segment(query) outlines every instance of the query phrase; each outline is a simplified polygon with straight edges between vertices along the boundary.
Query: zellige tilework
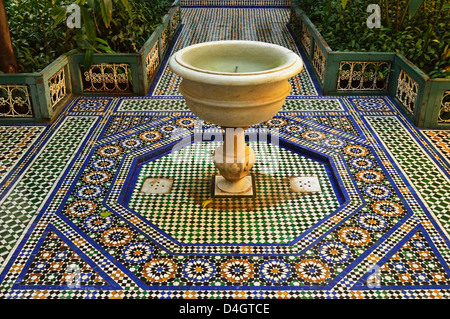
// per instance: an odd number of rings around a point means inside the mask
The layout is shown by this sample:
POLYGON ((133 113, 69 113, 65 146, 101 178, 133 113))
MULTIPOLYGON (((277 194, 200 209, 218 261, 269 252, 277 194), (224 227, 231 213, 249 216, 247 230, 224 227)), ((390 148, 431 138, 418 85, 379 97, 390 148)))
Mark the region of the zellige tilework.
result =
POLYGON ((27 168, 26 172, 5 196, 0 201, 0 210, 2 213, 0 217, 0 232, 2 240, 2 246, 0 252, 0 261, 3 263, 6 257, 28 224, 29 221, 33 219, 42 207, 53 186, 58 182, 59 177, 69 163, 96 119, 88 117, 66 117, 54 134, 49 140, 46 145, 27 168))
POLYGON ((213 143, 196 143, 179 151, 151 162, 142 166, 128 204, 131 209, 147 219, 182 243, 236 243, 240 244, 265 243, 289 243, 310 227, 319 222, 327 215, 337 209, 340 205, 323 164, 270 144, 261 146, 256 143, 249 144, 258 154, 271 154, 271 156, 260 156, 252 171, 257 181, 257 196, 253 199, 215 199, 205 210, 201 206, 202 202, 211 198, 210 190, 211 176, 217 172, 210 158, 211 152, 220 145, 213 143), (289 176, 318 176, 323 192, 306 196, 299 193, 290 192, 289 176), (147 194, 140 191, 145 178, 151 176, 171 178, 175 181, 171 192, 165 196, 147 194))
POLYGON ((444 172, 434 163, 426 152, 420 148, 418 144, 406 129, 401 124, 398 118, 392 117, 367 117, 366 119, 374 129, 392 156, 398 163, 400 167, 406 174, 412 184, 416 187, 418 192, 432 213, 434 213, 448 232, 448 225, 450 210, 450 185, 449 174, 444 172), (396 135, 391 133, 396 131, 396 135))
MULTIPOLYGON (((11 137, 2 146, 3 184, 0 195, 0 297, 5 299, 122 298, 146 299, 151 298, 314 298, 421 299, 450 297, 449 178, 447 131, 419 131, 404 118, 388 96, 318 96, 315 81, 306 71, 291 81, 293 89, 281 111, 272 119, 247 129, 249 142, 255 150, 258 161, 253 168, 258 192, 256 198, 234 199, 215 199, 204 208, 201 203, 211 198, 209 183, 212 174, 217 173, 210 156, 222 137, 220 128, 197 118, 190 112, 178 90, 179 81, 165 63, 147 97, 75 97, 51 125, 4 127, 11 137), (317 175, 321 184, 321 193, 300 196, 290 191, 289 176, 317 175), (172 191, 167 194, 144 194, 139 191, 146 177, 173 178, 172 191)), ((287 28, 288 10, 277 8, 202 8, 182 8, 184 25, 169 53, 193 43, 223 39, 252 39, 280 44, 299 52, 287 28)))
POLYGON ((1 183, 6 176, 23 157, 33 144, 37 140, 44 130, 45 126, 0 126, 0 181, 1 183))
POLYGON ((449 164, 450 167, 450 131, 448 130, 421 130, 421 132, 425 137, 436 149, 446 160, 449 164))

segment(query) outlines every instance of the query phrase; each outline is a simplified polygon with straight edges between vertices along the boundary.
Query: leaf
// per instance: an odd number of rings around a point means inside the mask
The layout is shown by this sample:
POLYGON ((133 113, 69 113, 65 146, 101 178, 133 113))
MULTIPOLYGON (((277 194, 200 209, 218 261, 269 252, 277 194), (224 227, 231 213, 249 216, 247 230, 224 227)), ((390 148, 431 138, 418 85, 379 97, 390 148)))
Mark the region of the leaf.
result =
POLYGON ((331 0, 328 0, 325 7, 325 13, 328 14, 331 12, 331 0))
POLYGON ((424 1, 425 0, 410 0, 409 9, 409 16, 410 18, 414 17, 420 7, 424 1))
POLYGON ((100 44, 101 45, 97 45, 97 48, 102 50, 107 53, 117 53, 110 48, 110 47, 100 44))
POLYGON ((128 0, 120 0, 120 1, 122 5, 128 13, 129 14, 131 15, 132 13, 132 8, 128 0))
POLYGON ((443 58, 443 60, 448 58, 450 55, 450 49, 448 50, 444 53, 442 60, 443 58))
POLYGON ((95 26, 94 22, 91 17, 86 7, 81 7, 81 13, 83 20, 84 25, 87 38, 90 41, 94 41, 96 38, 95 26))
POLYGON ((105 212, 101 212, 100 215, 102 217, 107 217, 111 215, 111 212, 109 211, 103 211, 105 212))
MULTIPOLYGON (((424 36, 424 42, 425 48, 427 44, 431 35, 431 34, 433 27, 431 26, 430 25, 426 32, 424 36)), ((421 38, 418 42, 418 43, 421 42, 421 38)))
POLYGON ((76 49, 73 49, 65 53, 65 55, 68 55, 66 56, 78 53, 80 53, 80 50, 78 48, 74 48, 76 49))
POLYGON ((84 67, 85 71, 89 70, 90 69, 93 62, 93 51, 92 49, 88 49, 85 54, 84 61, 84 67))
POLYGON ((132 78, 132 76, 131 69, 128 69, 127 72, 127 77, 129 82, 132 83, 133 83, 132 78))
POLYGON ((53 7, 51 10, 51 14, 55 20, 53 25, 52 28, 53 29, 59 24, 66 18, 66 8, 62 7, 53 7))
POLYGON ((108 42, 105 40, 100 38, 96 38, 95 40, 100 43, 105 44, 103 45, 108 45, 108 42))
POLYGON ((211 199, 203 201, 202 206, 202 208, 207 208, 205 207, 213 202, 213 201, 214 200, 211 199))
POLYGON ((86 1, 89 7, 95 12, 96 10, 96 1, 94 0, 88 0, 86 1))
POLYGON ((94 51, 95 49, 90 42, 85 39, 77 39, 77 43, 79 47, 83 50, 90 50, 94 51))
POLYGON ((102 19, 106 27, 109 28, 112 17, 112 0, 98 0, 100 8, 101 14, 102 19))
POLYGON ((342 0, 342 7, 344 10, 347 4, 348 0, 342 0))

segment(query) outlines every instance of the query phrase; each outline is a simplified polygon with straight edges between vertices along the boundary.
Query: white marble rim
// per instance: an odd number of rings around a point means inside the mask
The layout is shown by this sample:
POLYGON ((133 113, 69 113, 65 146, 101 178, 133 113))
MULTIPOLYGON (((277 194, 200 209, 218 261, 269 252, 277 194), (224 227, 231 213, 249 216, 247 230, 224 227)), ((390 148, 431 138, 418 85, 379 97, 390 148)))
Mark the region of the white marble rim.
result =
POLYGON ((173 72, 185 79, 208 84, 227 85, 252 85, 282 81, 294 76, 298 74, 303 68, 303 60, 295 53, 289 49, 275 44, 256 41, 238 40, 224 40, 220 41, 213 41, 196 44, 183 48, 172 55, 169 61, 169 65, 173 72), (274 68, 255 72, 244 72, 240 73, 220 72, 212 71, 198 68, 188 63, 184 57, 195 49, 204 48, 207 53, 208 47, 217 46, 225 46, 228 45, 235 45, 254 50, 270 50, 270 52, 276 52, 284 60, 282 64, 274 68))

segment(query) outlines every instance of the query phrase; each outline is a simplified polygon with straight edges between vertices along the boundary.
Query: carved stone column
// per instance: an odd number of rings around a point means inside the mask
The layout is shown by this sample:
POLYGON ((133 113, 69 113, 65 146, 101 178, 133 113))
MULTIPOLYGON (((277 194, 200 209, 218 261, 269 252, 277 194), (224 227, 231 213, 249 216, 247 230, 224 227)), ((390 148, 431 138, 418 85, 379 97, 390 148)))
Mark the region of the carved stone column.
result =
POLYGON ((217 187, 224 192, 234 194, 238 194, 246 192, 252 187, 252 183, 251 179, 245 179, 256 160, 254 151, 245 144, 245 136, 244 131, 247 127, 245 128, 225 128, 225 134, 224 143, 215 150, 213 154, 213 160, 216 167, 217 167, 224 179, 218 182, 217 183, 217 187))

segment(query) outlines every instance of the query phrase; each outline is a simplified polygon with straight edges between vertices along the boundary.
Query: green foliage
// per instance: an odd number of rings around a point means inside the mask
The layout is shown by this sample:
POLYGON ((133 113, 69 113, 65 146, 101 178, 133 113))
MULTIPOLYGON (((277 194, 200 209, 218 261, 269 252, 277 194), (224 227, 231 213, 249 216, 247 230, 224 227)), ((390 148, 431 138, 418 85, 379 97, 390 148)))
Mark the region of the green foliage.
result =
POLYGON ((35 72, 41 70, 63 53, 85 52, 85 67, 89 67, 92 61, 93 53, 128 53, 137 52, 154 30, 168 10, 169 0, 12 0, 5 0, 9 26, 19 69, 18 72, 35 72), (81 29, 69 29, 66 24, 66 7, 74 2, 81 7, 82 25, 81 29))
POLYGON ((403 55, 419 67, 432 78, 450 78, 450 26, 448 22, 450 18, 450 8, 448 0, 427 0, 423 1, 409 0, 349 0, 343 8, 343 0, 300 0, 298 3, 318 29, 332 49, 338 51, 385 52, 397 52, 403 55), (369 15, 366 11, 367 5, 378 2, 381 9, 381 28, 368 28, 366 22, 369 15))
POLYGON ((51 28, 53 22, 53 18, 50 13, 53 6, 52 1, 16 0, 5 0, 5 6, 8 17, 8 23, 11 35, 14 51, 18 64, 18 72, 34 72, 42 69, 58 57, 61 53, 69 51, 74 48, 74 45, 68 41, 76 32, 66 27, 51 28))
POLYGON ((167 7, 170 2, 166 0, 132 0, 131 3, 131 16, 122 10, 117 10, 113 12, 113 16, 110 28, 102 30, 101 37, 108 40, 110 46, 114 51, 121 52, 137 52, 149 37, 158 25, 162 22, 162 18, 168 11, 167 7))
POLYGON ((424 1, 425 0, 409 0, 409 5, 407 9, 406 7, 405 9, 404 7, 405 13, 408 8, 409 14, 409 17, 414 17, 417 12, 419 8, 420 8, 424 1))

